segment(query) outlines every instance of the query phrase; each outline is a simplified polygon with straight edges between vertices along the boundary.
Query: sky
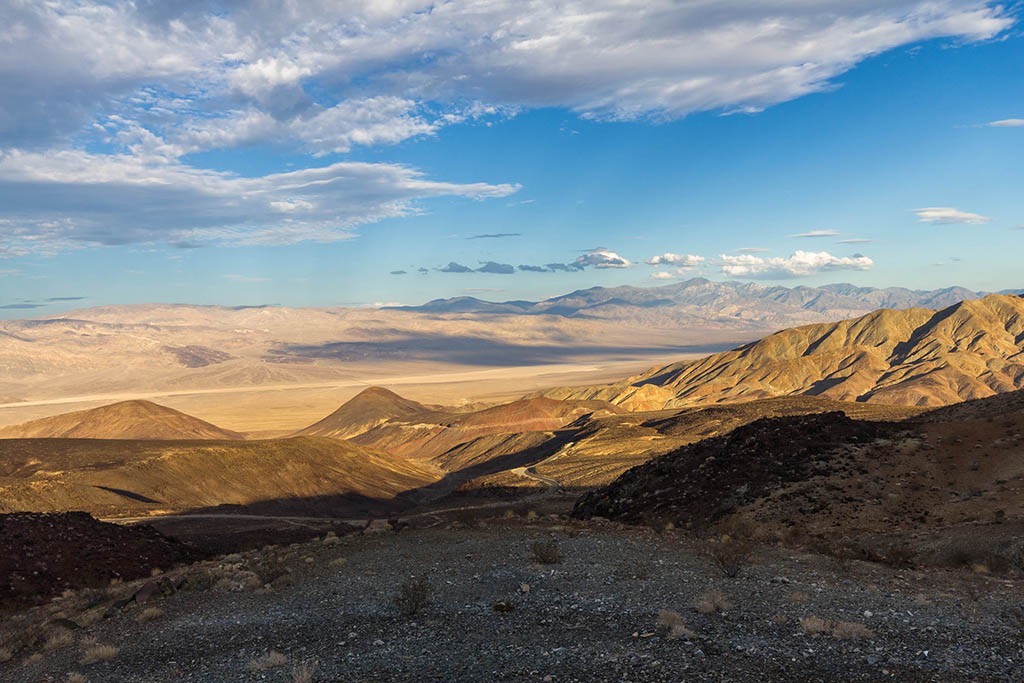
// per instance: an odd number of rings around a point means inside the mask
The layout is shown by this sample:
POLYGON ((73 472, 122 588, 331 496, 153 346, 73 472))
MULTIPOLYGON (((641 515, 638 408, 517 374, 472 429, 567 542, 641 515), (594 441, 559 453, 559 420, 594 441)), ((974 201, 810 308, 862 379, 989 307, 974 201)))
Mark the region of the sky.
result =
POLYGON ((398 0, 326 2, 5 0, 0 12, 0 318, 41 316, 90 305, 155 302, 237 305, 368 306, 468 295, 491 300, 538 299, 592 286, 661 286, 696 276, 796 286, 835 282, 928 289, 959 285, 989 291, 1024 287, 1024 38, 1020 4, 963 1, 733 0, 450 1, 398 0))

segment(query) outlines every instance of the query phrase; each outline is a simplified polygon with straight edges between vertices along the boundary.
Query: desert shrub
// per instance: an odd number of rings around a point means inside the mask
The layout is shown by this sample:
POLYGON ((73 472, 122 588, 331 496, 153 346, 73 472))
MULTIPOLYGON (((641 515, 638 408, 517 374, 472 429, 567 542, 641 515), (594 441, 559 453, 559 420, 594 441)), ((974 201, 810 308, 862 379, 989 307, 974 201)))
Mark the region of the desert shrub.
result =
POLYGON ((839 621, 832 628, 832 635, 836 638, 842 640, 856 640, 873 638, 875 634, 867 627, 859 622, 839 621))
POLYGON ((65 683, 88 683, 87 678, 82 674, 78 672, 69 672, 65 679, 65 683))
POLYGON ((897 545, 886 549, 883 554, 887 564, 896 568, 910 568, 914 566, 914 554, 907 546, 897 545))
POLYGON ((275 650, 271 650, 262 655, 251 660, 246 666, 247 670, 251 672, 259 672, 281 667, 287 663, 287 657, 282 653, 275 650))
POLYGON ((707 591, 697 598, 694 605, 695 609, 702 614, 710 614, 727 610, 730 606, 721 591, 715 589, 707 591))
POLYGON ((810 635, 814 635, 829 632, 831 628, 831 622, 814 615, 800 618, 800 624, 804 632, 810 635))
POLYGON ((292 683, 312 683, 319 663, 312 661, 307 661, 293 667, 291 671, 291 677, 292 683))
POLYGON ((424 609, 429 605, 433 588, 426 577, 413 577, 402 583, 397 594, 393 599, 394 603, 405 616, 412 616, 424 609))
POLYGON ((4 647, 0 647, 0 663, 3 663, 9 661, 13 658, 14 654, 10 648, 4 647))
POLYGON ((546 565, 561 563, 563 558, 561 553, 555 541, 551 540, 537 540, 531 546, 531 557, 535 563, 546 565))
POLYGON ((659 611, 656 621, 656 630, 664 636, 671 638, 690 638, 694 637, 694 633, 687 628, 683 619, 679 614, 673 611, 663 609, 659 611))
POLYGON ((67 629, 59 628, 50 633, 43 645, 43 651, 51 652, 68 646, 73 643, 73 638, 71 634, 67 629))
POLYGON ((87 665, 99 662, 112 660, 116 658, 119 653, 119 648, 111 645, 97 643, 88 646, 83 649, 82 655, 79 661, 81 665, 87 665))
POLYGON ((754 543, 748 538, 723 535, 721 537, 704 540, 701 544, 700 553, 709 558, 724 576, 731 578, 738 576, 743 567, 749 563, 754 549, 754 543))
POLYGON ((154 620, 164 615, 164 610, 156 607, 150 607, 141 611, 135 618, 138 623, 146 623, 154 620))

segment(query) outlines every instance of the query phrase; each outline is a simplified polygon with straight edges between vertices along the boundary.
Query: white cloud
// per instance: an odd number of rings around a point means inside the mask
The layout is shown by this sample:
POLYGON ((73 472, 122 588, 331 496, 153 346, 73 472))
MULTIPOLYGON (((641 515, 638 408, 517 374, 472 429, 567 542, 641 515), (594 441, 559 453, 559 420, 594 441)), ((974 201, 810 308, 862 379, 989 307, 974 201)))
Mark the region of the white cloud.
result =
POLYGON ((58 251, 79 244, 114 244, 160 242, 188 244, 286 244, 309 240, 327 242, 351 238, 354 226, 416 213, 419 200, 442 196, 458 196, 475 199, 506 196, 518 190, 517 185, 476 183, 457 184, 430 180, 417 171, 401 165, 348 162, 256 177, 197 169, 175 160, 139 155, 101 155, 78 151, 49 153, 17 152, 0 153, 0 203, 6 216, 0 223, 0 254, 58 251))
POLYGON ((631 261, 610 250, 602 248, 597 248, 577 258, 572 264, 575 268, 580 269, 590 266, 598 268, 627 268, 633 265, 631 261))
POLYGON ((876 242, 874 239, 866 238, 846 238, 848 239, 839 240, 835 243, 840 244, 864 244, 876 242))
MULTIPOLYGON (((515 186, 432 181, 398 164, 343 164, 250 178, 190 166, 187 154, 269 142, 289 153, 345 153, 358 146, 386 145, 436 133, 442 127, 492 119, 536 107, 566 107, 589 119, 615 120, 678 118, 697 111, 749 112, 833 87, 836 77, 873 55, 928 39, 984 40, 1004 32, 1014 21, 1009 9, 976 0, 893 0, 754 3, 743 0, 626 3, 621 0, 501 2, 494 0, 339 2, 328 0, 276 3, 53 0, 0 3, 0 216, 14 224, 0 227, 0 255, 63 249, 76 244, 176 240, 274 243, 349 236, 351 226, 415 212, 417 199, 443 195, 482 197, 507 195, 515 186)), ((630 262, 617 256, 585 265, 622 268, 630 262)))
POLYGON ((926 207, 914 210, 921 222, 926 222, 938 224, 981 224, 991 222, 991 218, 975 213, 965 212, 952 207, 926 207))
POLYGON ((858 254, 848 257, 838 257, 825 252, 815 252, 797 251, 788 257, 775 257, 765 258, 747 254, 741 255, 721 255, 721 273, 731 277, 746 277, 758 279, 781 279, 810 276, 822 272, 844 270, 858 270, 863 271, 871 269, 875 263, 868 257, 858 254))
POLYGON ((989 127, 1024 127, 1024 119, 1020 118, 1009 118, 1011 119, 1006 119, 989 122, 990 123, 984 124, 989 127))
POLYGON ((816 238, 837 236, 841 233, 835 230, 823 229, 813 230, 801 233, 794 234, 790 234, 789 237, 794 238, 816 238))
POLYGON ((663 254, 654 256, 644 262, 651 265, 676 265, 682 267, 695 267, 700 265, 705 261, 705 257, 689 254, 684 255, 667 252, 663 254))
MULTIPOLYGON (((923 40, 946 37, 972 41, 991 38, 1014 24, 1008 9, 976 0, 896 0, 753 3, 742 0, 680 3, 668 0, 646 2, 533 0, 526 9, 518 3, 483 0, 364 2, 236 3, 208 0, 174 3, 55 0, 44 3, 1 3, 0 25, 6 26, 0 56, 0 141, 57 140, 115 112, 161 127, 185 113, 256 109, 281 122, 311 122, 318 112, 382 96, 436 105, 436 119, 400 111, 397 122, 374 122, 396 136, 406 124, 416 131, 465 118, 462 102, 478 102, 477 111, 551 106, 571 108, 587 117, 609 119, 672 118, 703 110, 752 111, 832 87, 833 79, 868 57, 923 40)), ((325 139, 325 146, 353 144, 346 129, 337 129, 325 139)), ((343 126, 352 120, 341 111, 343 126)))
POLYGON ((669 280, 677 278, 674 274, 666 271, 656 271, 650 274, 650 278, 657 280, 669 280))
POLYGON ((738 253, 743 254, 751 254, 766 253, 770 251, 769 249, 760 247, 745 247, 734 250, 738 253))

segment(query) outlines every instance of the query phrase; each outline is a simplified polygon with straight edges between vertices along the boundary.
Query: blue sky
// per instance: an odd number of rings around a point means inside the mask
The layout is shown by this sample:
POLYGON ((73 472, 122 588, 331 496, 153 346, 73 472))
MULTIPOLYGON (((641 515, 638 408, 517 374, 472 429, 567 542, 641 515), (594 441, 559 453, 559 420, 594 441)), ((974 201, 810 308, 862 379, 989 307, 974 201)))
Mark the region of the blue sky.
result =
POLYGON ((539 298, 593 285, 656 285, 696 276, 796 285, 843 281, 872 286, 1020 288, 1024 247, 1024 72, 1024 44, 1017 7, 981 2, 652 2, 627 8, 622 2, 307 2, 291 6, 200 0, 186 3, 5 3, 0 12, 7 34, 0 44, 0 317, 42 315, 79 306, 160 301, 227 304, 364 305, 470 294, 491 299, 539 298))

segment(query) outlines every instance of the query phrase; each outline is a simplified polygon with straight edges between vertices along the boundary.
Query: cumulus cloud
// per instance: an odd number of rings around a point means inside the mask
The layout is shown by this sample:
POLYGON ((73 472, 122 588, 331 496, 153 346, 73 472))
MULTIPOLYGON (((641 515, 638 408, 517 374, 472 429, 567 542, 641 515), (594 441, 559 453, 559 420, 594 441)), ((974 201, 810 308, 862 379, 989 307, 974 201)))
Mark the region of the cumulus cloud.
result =
POLYGON ((448 263, 448 265, 438 269, 440 272, 451 273, 466 273, 473 272, 473 269, 453 261, 448 263))
POLYGON ((847 257, 838 257, 825 252, 815 252, 797 251, 788 257, 760 257, 748 254, 740 255, 720 255, 721 273, 731 277, 744 277, 756 279, 781 279, 810 276, 822 272, 845 270, 856 270, 863 271, 871 269, 875 263, 868 257, 858 254, 847 257))
POLYGON ((480 183, 457 184, 430 180, 417 171, 401 165, 346 162, 283 173, 252 177, 194 168, 179 161, 134 154, 104 155, 79 151, 49 152, 0 151, 0 201, 5 217, 0 223, 0 249, 13 254, 61 250, 85 243, 106 245, 153 242, 184 244, 286 244, 304 241, 329 242, 352 238, 354 226, 416 213, 420 199, 444 196, 475 198, 500 197, 516 192, 517 186, 480 183))
POLYGON ((526 272, 550 272, 550 269, 544 266, 534 265, 517 265, 518 270, 526 272))
POLYGON ((496 274, 514 274, 516 269, 510 264, 499 263, 492 261, 487 261, 480 267, 476 269, 476 272, 496 274))
POLYGON ((816 238, 837 236, 841 233, 835 230, 825 229, 818 229, 805 232, 802 233, 790 234, 789 237, 794 238, 816 238))
POLYGON ((1024 119, 1020 118, 1011 118, 1009 119, 1005 119, 990 122, 984 125, 991 127, 1024 127, 1024 119))
POLYGON ((631 261, 610 250, 600 247, 589 251, 576 259, 570 266, 580 270, 593 266, 597 268, 627 268, 633 265, 631 261))
POLYGON ((656 271, 651 273, 650 278, 657 280, 668 280, 675 279, 675 275, 669 272, 663 271, 656 271))
POLYGON ((689 254, 684 255, 668 252, 648 258, 645 262, 650 265, 675 265, 681 267, 695 267, 700 265, 705 261, 705 257, 689 254))
POLYGON ((952 207, 926 207, 914 210, 920 221, 938 224, 982 224, 990 222, 991 218, 980 214, 962 211, 952 207))

